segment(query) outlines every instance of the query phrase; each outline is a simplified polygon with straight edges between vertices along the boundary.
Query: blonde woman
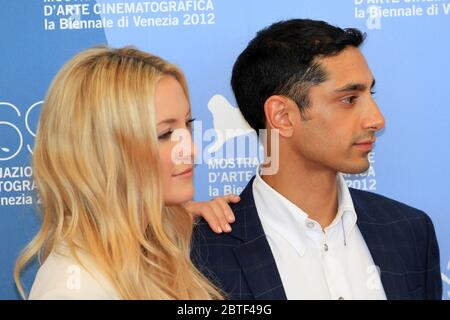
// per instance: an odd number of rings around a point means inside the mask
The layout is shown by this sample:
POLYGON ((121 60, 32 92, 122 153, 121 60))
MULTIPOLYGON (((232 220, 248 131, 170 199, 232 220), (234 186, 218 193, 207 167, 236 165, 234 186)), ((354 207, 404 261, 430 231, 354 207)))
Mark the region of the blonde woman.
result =
POLYGON ((190 134, 191 115, 187 85, 182 72, 176 67, 157 57, 133 48, 112 49, 106 48, 94 48, 81 52, 64 65, 51 84, 42 109, 33 156, 34 177, 41 202, 42 222, 39 232, 22 253, 17 262, 14 276, 19 292, 26 297, 20 281, 20 274, 25 265, 37 255, 43 263, 36 276, 29 298, 34 299, 222 299, 221 293, 194 267, 190 259, 190 242, 192 230, 192 215, 188 210, 204 215, 216 232, 228 232, 233 218, 226 201, 240 201, 235 197, 221 198, 208 203, 193 203, 193 158, 196 150, 191 146, 182 152, 172 152, 177 145, 171 137, 175 129, 185 129, 190 134), (183 161, 174 161, 172 154, 176 154, 183 161))

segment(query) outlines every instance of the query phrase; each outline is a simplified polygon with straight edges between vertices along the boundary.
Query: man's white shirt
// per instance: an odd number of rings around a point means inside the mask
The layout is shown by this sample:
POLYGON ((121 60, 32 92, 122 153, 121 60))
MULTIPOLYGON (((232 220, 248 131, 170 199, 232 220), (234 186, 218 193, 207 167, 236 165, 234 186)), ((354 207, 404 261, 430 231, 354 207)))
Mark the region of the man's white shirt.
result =
POLYGON ((267 184, 261 177, 258 171, 252 186, 256 208, 277 266, 287 298, 292 299, 356 299, 385 300, 386 296, 380 278, 378 270, 373 261, 371 254, 357 225, 357 217, 349 191, 342 174, 337 174, 338 202, 338 209, 336 217, 330 225, 324 229, 315 221, 309 218, 307 214, 294 204, 267 184))

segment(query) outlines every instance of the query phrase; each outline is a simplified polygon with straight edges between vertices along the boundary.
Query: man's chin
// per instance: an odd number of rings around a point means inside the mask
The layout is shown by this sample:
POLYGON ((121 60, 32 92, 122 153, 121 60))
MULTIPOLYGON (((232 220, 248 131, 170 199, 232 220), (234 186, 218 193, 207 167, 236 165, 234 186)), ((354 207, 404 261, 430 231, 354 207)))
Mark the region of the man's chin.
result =
POLYGON ((337 171, 347 174, 360 174, 365 172, 369 169, 370 165, 370 164, 367 160, 365 163, 357 164, 356 163, 351 165, 346 166, 340 170, 337 171))

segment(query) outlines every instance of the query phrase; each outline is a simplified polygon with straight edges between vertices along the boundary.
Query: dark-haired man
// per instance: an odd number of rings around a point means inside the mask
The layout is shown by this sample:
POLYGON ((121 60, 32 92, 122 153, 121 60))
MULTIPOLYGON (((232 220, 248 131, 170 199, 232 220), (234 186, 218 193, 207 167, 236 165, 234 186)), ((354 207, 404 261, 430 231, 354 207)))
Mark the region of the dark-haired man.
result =
POLYGON ((265 175, 265 168, 261 167, 242 193, 240 203, 231 205, 236 218, 232 233, 218 235, 213 233, 205 223, 200 223, 195 230, 192 256, 198 267, 233 299, 440 299, 442 294, 438 247, 432 222, 425 213, 393 200, 371 193, 348 188, 341 173, 361 173, 369 168, 368 154, 372 150, 377 132, 384 128, 384 119, 372 96, 375 79, 359 48, 365 38, 359 30, 338 28, 321 21, 296 19, 276 23, 258 33, 238 58, 233 68, 232 87, 239 107, 246 120, 257 132, 262 129, 277 132, 280 147, 267 153, 279 152, 279 171, 274 175, 265 175))

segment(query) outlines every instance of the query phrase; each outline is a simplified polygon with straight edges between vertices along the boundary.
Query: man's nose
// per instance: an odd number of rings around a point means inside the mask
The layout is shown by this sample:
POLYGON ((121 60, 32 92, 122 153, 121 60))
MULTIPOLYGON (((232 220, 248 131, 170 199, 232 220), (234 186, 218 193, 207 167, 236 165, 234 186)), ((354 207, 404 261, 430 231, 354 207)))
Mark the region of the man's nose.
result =
POLYGON ((384 117, 375 101, 374 101, 372 97, 370 99, 369 113, 365 120, 364 124, 364 128, 375 132, 379 131, 383 129, 385 125, 385 121, 384 117))

